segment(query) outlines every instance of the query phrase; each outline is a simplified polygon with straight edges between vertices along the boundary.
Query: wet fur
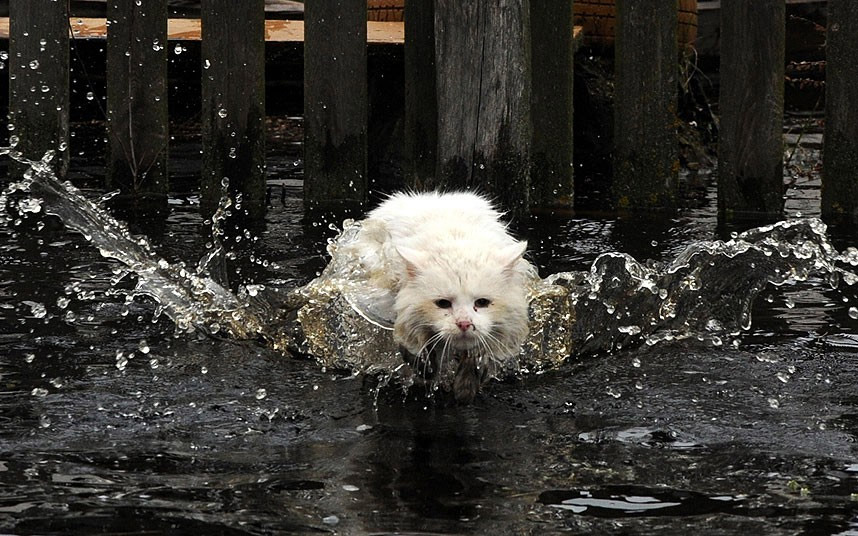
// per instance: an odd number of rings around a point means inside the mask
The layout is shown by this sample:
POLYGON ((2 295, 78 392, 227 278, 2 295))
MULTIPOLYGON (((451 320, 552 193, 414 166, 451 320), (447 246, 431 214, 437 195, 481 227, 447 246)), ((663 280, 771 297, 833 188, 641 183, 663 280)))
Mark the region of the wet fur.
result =
POLYGON ((395 194, 368 215, 355 247, 364 267, 376 282, 395 292, 394 337, 405 359, 420 376, 432 380, 449 367, 455 366, 452 388, 457 400, 465 402, 472 400, 484 382, 517 356, 528 331, 527 281, 536 274, 532 265, 522 258, 526 244, 511 237, 497 212, 486 199, 471 193, 395 194), (450 300, 451 308, 438 307, 438 300, 450 300), (486 307, 476 305, 481 298, 490 301, 486 307))

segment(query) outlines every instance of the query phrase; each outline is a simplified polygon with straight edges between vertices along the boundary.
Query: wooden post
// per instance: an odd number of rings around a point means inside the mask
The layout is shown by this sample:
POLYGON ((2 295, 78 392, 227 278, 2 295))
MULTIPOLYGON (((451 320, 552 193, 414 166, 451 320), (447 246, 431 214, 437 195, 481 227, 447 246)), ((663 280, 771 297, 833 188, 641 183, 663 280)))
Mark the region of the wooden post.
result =
POLYGON ((10 79, 10 123, 14 128, 9 134, 18 140, 16 148, 28 158, 39 160, 47 150, 58 151, 52 166, 58 177, 63 178, 67 175, 69 160, 69 18, 68 3, 63 1, 43 0, 12 0, 9 5, 10 25, 10 53, 9 57, 10 79))
POLYGON ((826 59, 826 113, 823 156, 822 214, 825 219, 834 222, 858 222, 858 105, 858 17, 858 3, 854 0, 829 0, 826 59))
POLYGON ((492 194, 506 210, 522 215, 529 207, 531 138, 532 134, 530 84, 530 0, 499 0, 495 2, 463 2, 459 0, 435 0, 436 48, 436 84, 438 96, 438 175, 436 186, 444 188, 473 188, 492 194))
POLYGON ((148 0, 139 4, 125 0, 110 0, 107 7, 108 30, 107 43, 107 104, 109 149, 107 179, 108 184, 135 198, 150 197, 163 211, 167 206, 168 181, 167 170, 168 126, 167 91, 167 0, 148 0))
POLYGON ((418 1, 405 2, 405 32, 406 38, 404 46, 405 100, 405 126, 404 159, 405 181, 408 186, 418 191, 428 189, 435 183, 438 136, 437 123, 438 119, 437 94, 435 75, 435 20, 434 1, 418 1))
POLYGON ((255 220, 262 219, 265 211, 265 171, 264 167, 265 117, 265 43, 264 0, 202 0, 202 96, 203 144, 201 209, 207 216, 214 212, 222 195, 223 179, 228 179, 230 195, 235 196, 241 193, 241 213, 255 220))
POLYGON ((367 196, 367 123, 368 119, 367 90, 367 55, 366 50, 367 28, 366 0, 309 0, 305 3, 304 98, 305 203, 308 209, 327 208, 365 203, 367 196))
POLYGON ((573 167, 573 72, 575 45, 573 34, 573 0, 531 0, 532 70, 532 114, 533 128, 531 185, 531 205, 535 210, 572 209, 574 196, 573 167))
POLYGON ((617 208, 657 208, 675 206, 678 181, 678 141, 676 129, 676 113, 678 82, 677 2, 661 0, 616 0, 615 89, 613 175, 613 195, 617 208))
POLYGON ((783 107, 784 85, 785 23, 786 8, 784 0, 721 0, 721 24, 720 111, 718 199, 719 216, 723 219, 765 215, 776 216, 782 213, 784 201, 783 160, 783 107))

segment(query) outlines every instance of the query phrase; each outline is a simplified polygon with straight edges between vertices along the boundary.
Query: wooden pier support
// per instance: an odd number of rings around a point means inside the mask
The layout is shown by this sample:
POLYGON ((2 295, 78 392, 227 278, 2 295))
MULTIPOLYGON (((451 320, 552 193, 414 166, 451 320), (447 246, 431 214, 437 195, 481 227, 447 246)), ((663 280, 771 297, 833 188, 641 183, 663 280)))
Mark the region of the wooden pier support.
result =
POLYGON ((858 3, 853 0, 829 0, 826 57, 826 115, 823 156, 822 207, 822 217, 831 222, 858 222, 858 105, 858 17, 858 3))
POLYGON ((718 162, 718 198, 719 216, 723 219, 766 216, 775 218, 782 213, 784 202, 783 159, 783 108, 784 86, 785 20, 786 9, 784 0, 721 0, 721 30, 720 105, 721 115, 718 162))
POLYGON ((366 43, 367 39, 366 0, 310 0, 305 3, 304 96, 305 205, 309 210, 359 205, 365 202, 367 197, 367 127, 368 115, 366 43))
POLYGON ((573 0, 530 0, 532 81, 531 96, 533 134, 531 152, 532 161, 530 203, 532 210, 572 209, 574 198, 573 165, 573 75, 574 55, 576 46, 573 34, 573 0))
POLYGON ((265 24, 264 0, 203 0, 202 5, 202 97, 203 149, 201 189, 201 206, 203 213, 209 215, 214 212, 222 195, 222 185, 224 178, 228 179, 230 195, 235 196, 241 193, 241 208, 239 213, 256 220, 265 216, 265 188, 264 150, 265 134, 265 24))
POLYGON ((405 181, 407 186, 418 191, 426 190, 435 185, 438 138, 438 119, 435 52, 435 10, 434 1, 409 1, 405 3, 405 31, 408 37, 404 44, 405 103, 404 124, 404 142, 403 153, 405 181))
POLYGON ((107 106, 109 149, 107 176, 108 185, 118 189, 134 198, 135 205, 146 197, 148 209, 155 203, 161 211, 167 208, 168 179, 167 172, 168 132, 167 77, 168 44, 167 39, 167 0, 148 0, 139 4, 125 0, 111 0, 107 6, 108 31, 107 42, 107 106))
POLYGON ((676 123, 678 81, 677 2, 661 0, 616 0, 615 89, 613 175, 613 198, 618 209, 674 207, 676 201, 679 168, 676 123))
POLYGON ((28 158, 39 160, 47 150, 58 151, 52 165, 57 176, 64 179, 68 172, 69 158, 69 69, 70 65, 69 48, 69 15, 67 2, 50 0, 17 0, 10 2, 10 52, 9 56, 10 82, 10 122, 14 129, 9 132, 10 138, 17 137, 17 149, 28 158))
POLYGON ((436 46, 436 82, 438 97, 438 188, 474 188, 494 196, 504 208, 513 213, 524 214, 529 208, 531 134, 530 0, 499 0, 495 2, 462 2, 458 0, 435 0, 436 46))

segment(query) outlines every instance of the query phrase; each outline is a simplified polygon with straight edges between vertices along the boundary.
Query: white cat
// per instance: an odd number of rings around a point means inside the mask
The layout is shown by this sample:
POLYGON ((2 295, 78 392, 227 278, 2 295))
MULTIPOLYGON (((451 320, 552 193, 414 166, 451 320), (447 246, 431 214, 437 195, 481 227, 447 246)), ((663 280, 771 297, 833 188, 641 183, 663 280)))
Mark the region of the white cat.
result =
POLYGON ((470 401, 477 393, 482 383, 497 372, 508 360, 516 357, 528 332, 528 283, 537 276, 535 268, 523 258, 527 243, 513 238, 489 201, 473 193, 435 193, 398 193, 387 199, 363 221, 360 235, 354 245, 362 267, 374 283, 395 293, 394 338, 405 358, 421 374, 432 379, 446 367, 457 366, 452 388, 458 401, 470 401))

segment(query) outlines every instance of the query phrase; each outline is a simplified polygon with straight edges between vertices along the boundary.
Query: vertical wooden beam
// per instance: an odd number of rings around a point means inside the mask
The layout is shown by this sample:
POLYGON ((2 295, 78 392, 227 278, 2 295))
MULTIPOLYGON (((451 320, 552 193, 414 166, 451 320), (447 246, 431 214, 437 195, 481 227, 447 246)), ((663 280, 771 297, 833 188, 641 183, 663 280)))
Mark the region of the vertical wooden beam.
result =
POLYGON ((721 0, 721 32, 720 103, 721 117, 718 161, 718 199, 719 215, 723 220, 756 215, 776 216, 782 213, 784 200, 783 161, 783 106, 784 84, 785 22, 786 10, 784 0, 721 0))
POLYGON ((109 0, 107 8, 108 29, 107 44, 107 104, 109 149, 107 183, 136 198, 148 197, 165 209, 168 190, 167 161, 168 136, 167 71, 167 0, 149 0, 139 3, 122 0, 109 0))
POLYGON ((616 0, 617 18, 615 54, 615 95, 613 173, 613 195, 617 208, 656 208, 673 206, 676 201, 679 162, 676 123, 678 64, 677 30, 678 20, 678 2, 661 0, 616 0))
POLYGON ((436 48, 436 83, 438 95, 438 187, 475 188, 490 193, 509 211, 520 214, 526 212, 529 207, 531 139, 532 135, 531 108, 530 0, 499 0, 495 2, 462 2, 458 0, 435 0, 436 48))
POLYGON ((573 71, 575 47, 573 36, 573 0, 531 0, 532 70, 532 114, 533 128, 531 186, 531 206, 536 210, 555 209, 572 209, 574 196, 573 167, 573 71))
POLYGON ((405 39, 404 50, 405 94, 404 165, 405 181, 408 186, 418 191, 427 189, 433 185, 435 180, 438 137, 438 119, 435 52, 435 20, 434 1, 409 1, 405 3, 405 39))
POLYGON ((9 7, 10 21, 10 85, 9 98, 10 123, 14 128, 9 134, 18 138, 17 147, 27 158, 40 159, 47 150, 54 150, 58 153, 53 162, 56 174, 61 178, 66 178, 69 162, 69 40, 68 3, 63 1, 45 0, 11 0, 9 7))
POLYGON ((366 0, 307 0, 305 4, 304 99, 305 202, 308 208, 363 204, 367 196, 367 124, 368 116, 366 39, 367 39, 366 0))
POLYGON ((826 59, 826 112, 823 156, 822 215, 828 222, 858 222, 858 104, 858 33, 858 3, 854 0, 828 0, 828 17, 826 59))
POLYGON ((241 195, 241 213, 252 219, 262 219, 265 211, 265 171, 264 167, 265 117, 265 43, 264 0, 202 0, 202 109, 203 127, 202 192, 201 207, 204 214, 210 215, 215 210, 222 195, 223 178, 228 179, 230 195, 241 195))

